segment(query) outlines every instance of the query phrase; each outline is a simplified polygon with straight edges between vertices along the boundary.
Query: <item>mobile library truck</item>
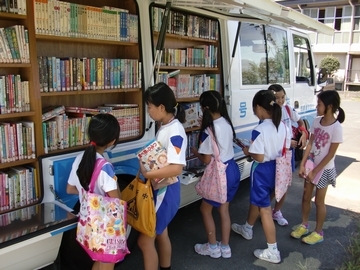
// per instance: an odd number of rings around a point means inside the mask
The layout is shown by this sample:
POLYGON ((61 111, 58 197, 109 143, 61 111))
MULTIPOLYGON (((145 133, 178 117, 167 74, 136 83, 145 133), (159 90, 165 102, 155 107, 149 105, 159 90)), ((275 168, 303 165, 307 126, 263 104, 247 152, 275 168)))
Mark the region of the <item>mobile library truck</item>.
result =
MULTIPOLYGON (((199 132, 197 119, 200 112, 198 98, 203 91, 212 90, 222 92, 239 139, 250 139, 250 132, 258 122, 252 111, 252 98, 257 91, 275 83, 281 84, 287 92, 287 103, 294 107, 309 126, 316 115, 316 86, 327 80, 324 76, 317 78, 311 44, 305 31, 317 31, 331 35, 334 30, 306 16, 269 0, 199 0, 165 1, 138 0, 117 1, 73 0, 66 2, 52 0, 46 1, 18 0, 16 8, 5 3, 0 12, 0 45, 6 49, 0 55, 5 64, 2 68, 7 75, 18 71, 27 83, 28 94, 23 94, 30 102, 30 112, 16 112, 6 101, 18 98, 18 93, 0 98, 0 105, 9 115, 0 114, 2 119, 18 119, 33 123, 18 135, 13 127, 16 140, 8 141, 9 135, 2 136, 9 127, 1 122, 1 158, 9 162, 1 163, 0 198, 0 269, 37 269, 54 262, 58 255, 66 257, 69 264, 66 269, 89 269, 90 260, 75 241, 77 196, 66 194, 66 185, 73 160, 89 144, 85 129, 92 114, 111 113, 117 117, 121 128, 120 145, 104 154, 105 158, 113 164, 122 189, 138 174, 139 162, 136 154, 155 137, 157 126, 147 114, 143 98, 143 90, 159 81, 164 81, 172 88, 178 101, 186 108, 187 121, 185 126, 190 146, 196 144, 199 132), (1 28, 19 24, 14 30, 19 42, 6 43, 1 28), (20 152, 24 156, 28 139, 36 157, 18 159, 20 152), (21 64, 16 49, 31 60, 21 64), (19 180, 13 167, 24 171, 24 177, 19 180), (25 26, 26 31, 17 31, 25 26)), ((200 199, 193 187, 200 177, 201 163, 188 152, 186 166, 181 177, 181 207, 200 199)), ((241 180, 249 177, 251 162, 246 159, 240 147, 234 144, 237 162, 241 171, 241 180)), ((129 248, 135 243, 136 234, 128 227, 129 248)), ((0 78, 0 89, 6 86, 7 78, 0 78)))

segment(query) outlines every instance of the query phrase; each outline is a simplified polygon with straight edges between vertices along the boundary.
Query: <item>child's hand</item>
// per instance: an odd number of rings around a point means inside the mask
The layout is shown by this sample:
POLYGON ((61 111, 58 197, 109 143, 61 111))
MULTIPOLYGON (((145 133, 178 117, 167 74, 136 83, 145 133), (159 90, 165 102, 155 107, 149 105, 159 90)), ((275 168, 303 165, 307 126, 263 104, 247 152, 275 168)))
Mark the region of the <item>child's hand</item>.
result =
POLYGON ((298 144, 300 147, 300 149, 304 149, 305 148, 307 143, 306 134, 307 133, 303 132, 302 135, 299 140, 298 144))
POLYGON ((140 171, 143 176, 145 177, 143 178, 148 178, 147 175, 147 171, 142 163, 143 162, 139 162, 140 166, 140 171))
POLYGON ((198 156, 198 152, 197 148, 193 147, 190 148, 191 153, 195 156, 198 156))
POLYGON ((295 148, 294 149, 297 147, 298 143, 296 140, 291 140, 291 148, 295 148))
POLYGON ((245 155, 248 156, 250 155, 249 150, 249 148, 247 147, 243 147, 242 149, 245 155))
POLYGON ((306 179, 306 181, 310 182, 311 184, 314 179, 315 175, 312 170, 307 174, 306 179))
POLYGON ((306 166, 300 165, 298 175, 302 178, 306 179, 306 172, 305 167, 306 166))

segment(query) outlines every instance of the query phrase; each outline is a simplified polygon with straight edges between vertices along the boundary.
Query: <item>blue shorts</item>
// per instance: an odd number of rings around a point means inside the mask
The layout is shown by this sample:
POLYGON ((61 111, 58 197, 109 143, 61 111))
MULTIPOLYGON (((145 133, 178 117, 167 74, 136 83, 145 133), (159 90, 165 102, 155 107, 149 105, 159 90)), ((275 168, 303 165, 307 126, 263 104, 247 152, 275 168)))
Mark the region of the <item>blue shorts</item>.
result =
MULTIPOLYGON (((228 202, 232 201, 239 187, 240 181, 240 171, 238 166, 234 159, 231 159, 224 163, 228 165, 226 169, 227 185, 227 202, 228 202)), ((219 207, 221 204, 218 202, 213 201, 205 199, 202 199, 211 205, 215 207, 219 207)))
POLYGON ((156 215, 156 234, 158 235, 162 233, 176 214, 179 208, 180 204, 180 181, 178 178, 178 182, 160 189, 153 191, 155 205, 156 215))
POLYGON ((251 204, 262 208, 267 207, 271 205, 271 201, 270 199, 271 195, 275 188, 275 181, 276 163, 273 159, 273 161, 263 162, 265 163, 259 163, 255 161, 252 164, 250 177, 251 183, 250 202, 251 204))

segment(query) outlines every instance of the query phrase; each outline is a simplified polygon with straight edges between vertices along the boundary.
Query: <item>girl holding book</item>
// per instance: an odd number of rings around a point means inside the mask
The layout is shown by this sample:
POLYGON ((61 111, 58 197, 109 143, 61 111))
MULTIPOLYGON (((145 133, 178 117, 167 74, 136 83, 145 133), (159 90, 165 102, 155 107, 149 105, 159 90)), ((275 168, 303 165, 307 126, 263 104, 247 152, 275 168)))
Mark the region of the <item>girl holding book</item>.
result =
MULTIPOLYGON (((164 83, 161 82, 147 89, 144 94, 144 99, 147 105, 149 115, 159 125, 156 138, 167 151, 167 161, 169 165, 156 170, 146 171, 144 166, 140 161, 140 166, 141 172, 145 178, 155 179, 178 177, 182 172, 183 168, 186 164, 186 157, 187 137, 182 123, 185 123, 185 111, 176 101, 174 94, 170 87, 164 83)), ((167 226, 176 214, 180 205, 180 181, 177 182, 154 191, 154 195, 156 215, 156 237, 151 237, 144 234, 140 234, 138 244, 143 253, 144 265, 144 270, 157 270, 160 264, 160 270, 171 270, 171 252, 172 254, 171 243, 168 234, 167 226), (159 255, 155 247, 155 239, 157 243, 159 255)))
MULTIPOLYGON (((291 107, 285 104, 286 98, 286 93, 283 87, 279 84, 272 84, 267 89, 273 91, 276 99, 276 103, 280 105, 282 112, 282 121, 286 124, 288 137, 286 143, 286 148, 292 150, 292 171, 296 170, 295 169, 295 150, 298 146, 301 150, 306 146, 306 143, 308 133, 305 127, 304 121, 300 118, 299 114, 291 107), (292 138, 292 123, 293 121, 297 123, 299 132, 301 132, 301 136, 297 142, 296 138, 292 138)), ((275 203, 272 215, 274 220, 281 226, 285 226, 288 225, 288 221, 282 216, 281 208, 285 202, 286 192, 279 202, 275 202, 275 203)))
POLYGON ((232 224, 232 230, 242 236, 247 240, 251 240, 253 236, 253 227, 260 213, 263 228, 267 242, 268 249, 256 249, 253 254, 258 258, 273 263, 279 263, 281 260, 280 253, 277 247, 276 236, 276 231, 272 216, 271 203, 271 197, 275 190, 276 158, 281 156, 286 138, 286 126, 281 120, 282 113, 280 105, 275 102, 275 97, 272 91, 265 90, 261 90, 255 94, 253 101, 253 110, 255 114, 259 119, 261 123, 252 131, 250 147, 243 147, 244 154, 252 157, 254 161, 251 168, 250 178, 251 182, 250 199, 250 206, 246 223, 242 225, 236 223, 232 224))
POLYGON ((201 94, 200 99, 200 103, 203 113, 200 132, 199 143, 199 149, 193 148, 190 151, 205 164, 210 163, 213 153, 211 137, 207 129, 211 130, 219 149, 220 160, 227 165, 226 171, 227 185, 227 201, 222 204, 212 201, 203 198, 200 209, 203 217, 208 242, 204 244, 196 244, 194 248, 197 253, 201 255, 206 255, 215 258, 223 257, 224 258, 231 258, 231 250, 229 245, 229 241, 231 228, 231 222, 229 212, 229 202, 232 201, 238 189, 240 182, 240 173, 239 168, 234 159, 233 140, 236 136, 232 123, 228 114, 225 102, 218 91, 206 91, 201 94), (216 242, 216 230, 212 212, 213 207, 217 207, 221 218, 221 226, 222 238, 220 242, 216 242))
MULTIPOLYGON (((79 154, 74 160, 68 181, 67 188, 67 193, 72 194, 79 194, 80 199, 82 196, 82 188, 89 191, 90 180, 95 167, 96 160, 102 158, 105 150, 110 147, 115 147, 118 142, 120 134, 120 127, 117 120, 113 115, 107 114, 100 114, 93 116, 89 124, 88 132, 90 143, 83 153, 79 154)), ((120 199, 121 195, 117 182, 117 178, 113 167, 109 162, 103 165, 94 188, 94 193, 106 196, 120 199)), ((115 265, 114 263, 110 263, 95 261, 91 270, 113 270, 115 265)))
POLYGON ((312 147, 307 147, 300 165, 299 174, 301 177, 305 178, 302 202, 302 222, 295 230, 291 232, 291 236, 295 238, 299 238, 309 233, 308 219, 311 208, 311 200, 314 187, 316 187, 315 195, 316 213, 316 226, 314 231, 309 235, 303 238, 302 241, 308 244, 312 245, 323 241, 324 237, 322 228, 326 217, 326 211, 325 198, 328 186, 330 184, 335 187, 336 183, 336 172, 334 160, 339 144, 343 142, 343 133, 341 124, 345 119, 345 114, 343 110, 340 106, 340 97, 337 91, 332 90, 322 92, 318 94, 317 111, 319 117, 315 118, 311 130, 311 135, 309 143, 312 147), (309 158, 315 163, 313 169, 306 173, 306 165, 309 158), (319 179, 317 183, 314 182, 315 178, 319 179), (320 178, 318 174, 321 174, 320 178))

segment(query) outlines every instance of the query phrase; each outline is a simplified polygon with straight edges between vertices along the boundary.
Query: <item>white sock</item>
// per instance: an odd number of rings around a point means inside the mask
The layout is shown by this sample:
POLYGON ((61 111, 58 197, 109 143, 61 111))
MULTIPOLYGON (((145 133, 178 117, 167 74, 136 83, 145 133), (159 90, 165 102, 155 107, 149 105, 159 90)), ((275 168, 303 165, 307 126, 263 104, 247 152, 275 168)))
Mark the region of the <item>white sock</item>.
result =
POLYGON ((274 254, 278 253, 277 244, 276 242, 272 244, 267 243, 269 251, 274 254))
POLYGON ((245 224, 245 229, 248 231, 252 230, 253 226, 253 225, 248 224, 247 220, 245 224))

